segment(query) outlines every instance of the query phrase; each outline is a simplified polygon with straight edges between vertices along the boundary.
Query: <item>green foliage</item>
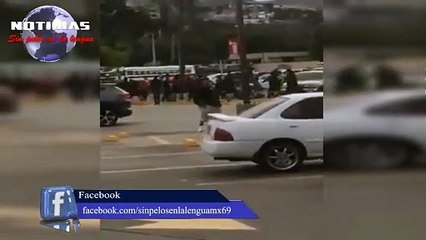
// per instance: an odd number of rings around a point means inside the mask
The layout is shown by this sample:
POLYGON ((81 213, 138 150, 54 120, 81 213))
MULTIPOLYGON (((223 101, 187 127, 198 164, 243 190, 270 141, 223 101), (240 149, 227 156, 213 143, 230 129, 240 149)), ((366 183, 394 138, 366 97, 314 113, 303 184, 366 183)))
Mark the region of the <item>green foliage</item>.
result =
MULTIPOLYGON (((177 5, 160 5, 163 19, 158 21, 151 20, 146 12, 127 8, 118 0, 104 2, 101 16, 102 24, 102 45, 111 47, 108 50, 115 50, 120 45, 124 45, 129 51, 127 64, 134 65, 141 65, 152 61, 152 48, 148 33, 163 33, 156 38, 156 52, 157 60, 164 64, 177 64, 177 57, 171 62, 172 42, 172 35, 176 36, 176 40, 179 32, 179 19, 177 5)), ((182 44, 182 57, 184 62, 188 64, 210 63, 228 58, 228 40, 236 37, 236 29, 233 23, 205 22, 187 16, 196 15, 185 7, 185 24, 189 27, 181 34, 182 44)), ((317 53, 321 49, 317 49, 322 42, 315 40, 314 30, 317 23, 313 24, 308 21, 303 23, 279 24, 247 25, 246 30, 247 52, 253 52, 311 51, 317 53)), ((175 49, 176 57, 178 53, 176 41, 175 49)), ((108 54, 102 54, 101 58, 108 56, 108 54)), ((102 58, 102 62, 109 61, 102 58)), ((122 58, 119 62, 125 62, 122 58)))
POLYGON ((111 66, 111 67, 127 65, 127 64, 129 57, 129 51, 127 50, 120 50, 114 49, 108 46, 101 46, 100 50, 100 54, 101 66, 111 66))

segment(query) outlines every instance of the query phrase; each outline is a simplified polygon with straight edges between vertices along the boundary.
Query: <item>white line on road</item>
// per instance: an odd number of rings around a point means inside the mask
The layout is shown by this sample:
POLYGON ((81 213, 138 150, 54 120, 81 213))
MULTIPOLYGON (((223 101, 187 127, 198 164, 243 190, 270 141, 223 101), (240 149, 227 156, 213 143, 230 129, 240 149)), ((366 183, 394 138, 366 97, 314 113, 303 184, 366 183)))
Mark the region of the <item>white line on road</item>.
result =
POLYGON ((134 155, 130 155, 112 156, 101 156, 101 160, 112 159, 128 159, 143 158, 162 157, 181 156, 191 155, 198 154, 202 153, 202 151, 191 151, 187 152, 183 152, 165 153, 148 154, 134 155))
POLYGON ((251 163, 233 163, 235 164, 229 163, 231 164, 224 164, 204 165, 195 165, 181 166, 171 167, 151 168, 136 169, 120 170, 115 170, 101 171, 100 174, 115 174, 126 173, 145 172, 166 171, 177 170, 197 169, 208 168, 217 168, 226 167, 239 166, 243 166, 254 165, 251 163))
POLYGON ((296 180, 305 180, 316 179, 320 179, 324 176, 320 175, 309 175, 305 176, 300 176, 288 177, 282 178, 282 176, 280 177, 265 178, 261 178, 246 180, 224 181, 222 182, 215 182, 199 183, 195 185, 200 186, 210 186, 225 185, 236 184, 247 183, 251 183, 255 182, 273 180, 277 179, 284 180, 291 180, 289 181, 296 180))
POLYGON ((168 145, 171 143, 159 137, 155 136, 149 136, 148 138, 162 145, 168 145))

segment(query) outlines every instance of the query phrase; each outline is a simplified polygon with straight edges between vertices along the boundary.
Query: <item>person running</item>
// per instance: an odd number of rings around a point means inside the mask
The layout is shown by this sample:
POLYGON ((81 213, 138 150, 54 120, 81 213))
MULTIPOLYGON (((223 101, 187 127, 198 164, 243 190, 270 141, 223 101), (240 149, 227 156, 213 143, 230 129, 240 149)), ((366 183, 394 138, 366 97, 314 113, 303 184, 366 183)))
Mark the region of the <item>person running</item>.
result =
POLYGON ((203 130, 204 123, 208 120, 208 114, 211 113, 220 113, 221 111, 221 106, 220 97, 218 93, 211 87, 208 80, 207 79, 203 79, 200 87, 195 91, 194 98, 193 102, 197 105, 200 111, 201 115, 199 125, 198 132, 202 132, 203 130))

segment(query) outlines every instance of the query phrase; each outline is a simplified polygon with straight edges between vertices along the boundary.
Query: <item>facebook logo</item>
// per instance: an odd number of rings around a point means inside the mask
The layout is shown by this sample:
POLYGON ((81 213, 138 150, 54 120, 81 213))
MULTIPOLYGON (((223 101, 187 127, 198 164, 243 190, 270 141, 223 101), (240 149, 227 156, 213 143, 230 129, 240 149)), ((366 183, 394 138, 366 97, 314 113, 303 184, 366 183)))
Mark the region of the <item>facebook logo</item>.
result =
POLYGON ((58 187, 47 187, 42 189, 40 195, 40 213, 42 220, 43 225, 68 232, 69 232, 69 224, 67 224, 69 219, 78 220, 77 211, 77 205, 75 200, 73 188, 69 186, 60 186, 58 187))

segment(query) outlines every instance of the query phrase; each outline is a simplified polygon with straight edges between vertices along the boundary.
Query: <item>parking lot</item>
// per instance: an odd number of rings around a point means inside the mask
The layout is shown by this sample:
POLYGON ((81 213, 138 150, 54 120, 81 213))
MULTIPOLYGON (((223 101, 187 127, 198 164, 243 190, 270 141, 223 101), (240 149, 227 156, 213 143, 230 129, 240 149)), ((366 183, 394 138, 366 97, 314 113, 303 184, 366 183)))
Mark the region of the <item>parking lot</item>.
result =
MULTIPOLYGON (((357 172, 353 171, 339 172, 326 169, 320 160, 307 164, 301 172, 287 173, 273 173, 261 170, 251 163, 214 161, 200 151, 199 147, 188 144, 188 139, 200 141, 202 136, 196 132, 198 119, 197 107, 190 105, 165 104, 160 106, 133 106, 134 113, 131 117, 123 119, 117 127, 101 129, 103 136, 123 132, 129 135, 116 142, 103 142, 101 150, 101 183, 104 188, 133 189, 217 189, 230 199, 243 199, 259 216, 259 220, 187 220, 183 221, 171 220, 119 220, 101 221, 102 239, 138 239, 142 237, 146 239, 235 239, 239 238, 250 239, 331 239, 420 239, 425 237, 421 221, 426 210, 423 203, 426 199, 426 192, 423 187, 426 182, 425 169, 421 168, 401 169, 382 171, 357 172)), ((224 113, 233 113, 236 104, 232 103, 223 107, 224 113)))

